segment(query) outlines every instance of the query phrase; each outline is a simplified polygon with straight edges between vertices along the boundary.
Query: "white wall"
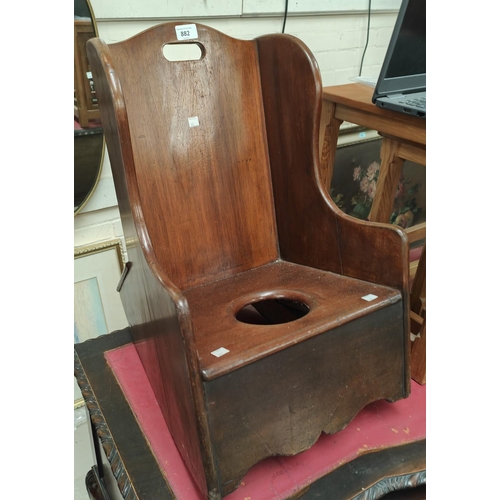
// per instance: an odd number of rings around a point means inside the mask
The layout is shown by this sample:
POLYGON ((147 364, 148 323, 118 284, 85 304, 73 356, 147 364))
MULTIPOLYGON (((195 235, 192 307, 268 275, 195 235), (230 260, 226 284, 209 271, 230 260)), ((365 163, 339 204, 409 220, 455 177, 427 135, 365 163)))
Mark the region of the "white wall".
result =
MULTIPOLYGON (((147 2, 140 0, 91 0, 98 27, 99 36, 109 44, 121 41, 161 22, 176 20, 205 24, 236 38, 250 39, 263 34, 282 32, 285 0, 151 0, 147 2)), ((367 35, 368 17, 367 12, 368 0, 290 0, 285 32, 303 40, 316 56, 320 69, 324 86, 348 83, 359 74, 359 69, 367 35)), ((123 236, 108 157, 105 153, 101 180, 92 198, 80 214, 75 217, 74 247, 104 242, 123 236)), ((369 43, 364 59, 362 75, 375 77, 379 71, 387 48, 401 0, 372 0, 369 43)))

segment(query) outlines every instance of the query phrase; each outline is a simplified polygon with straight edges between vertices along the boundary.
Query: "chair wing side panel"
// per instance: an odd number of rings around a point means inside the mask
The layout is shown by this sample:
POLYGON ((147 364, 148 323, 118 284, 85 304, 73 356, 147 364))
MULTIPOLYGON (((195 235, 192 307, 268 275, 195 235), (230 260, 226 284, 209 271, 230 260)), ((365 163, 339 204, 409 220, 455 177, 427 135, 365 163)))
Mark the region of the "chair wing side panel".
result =
POLYGON ((356 278, 397 288, 402 291, 408 290, 409 278, 409 248, 407 235, 401 228, 388 224, 360 221, 344 214, 338 217, 338 228, 340 245, 344 274, 356 278))
POLYGON ((147 230, 143 222, 133 165, 128 126, 127 113, 118 78, 108 46, 101 39, 91 39, 86 46, 99 100, 100 109, 126 243, 130 269, 120 290, 121 298, 138 352, 174 440, 202 492, 216 488, 214 484, 207 484, 203 463, 209 470, 213 467, 207 450, 209 446, 207 425, 199 415, 198 407, 203 405, 201 378, 193 345, 190 315, 187 303, 179 291, 164 274, 158 265, 150 244, 147 230))
POLYGON ((318 160, 319 140, 319 124, 321 108, 321 80, 317 63, 308 49, 300 40, 288 35, 266 35, 256 39, 258 44, 261 81, 266 123, 280 251, 281 257, 285 260, 341 274, 341 262, 337 238, 336 217, 318 190, 317 171, 314 167, 318 160))
POLYGON ((322 99, 322 86, 318 66, 313 55, 301 41, 289 35, 268 35, 257 38, 266 123, 281 255, 284 259, 388 286, 394 286, 402 290, 407 284, 402 271, 407 260, 408 247, 405 234, 396 227, 385 224, 367 223, 345 215, 332 201, 321 179, 319 164, 319 133, 322 99), (371 251, 370 255, 365 255, 365 247, 371 251))

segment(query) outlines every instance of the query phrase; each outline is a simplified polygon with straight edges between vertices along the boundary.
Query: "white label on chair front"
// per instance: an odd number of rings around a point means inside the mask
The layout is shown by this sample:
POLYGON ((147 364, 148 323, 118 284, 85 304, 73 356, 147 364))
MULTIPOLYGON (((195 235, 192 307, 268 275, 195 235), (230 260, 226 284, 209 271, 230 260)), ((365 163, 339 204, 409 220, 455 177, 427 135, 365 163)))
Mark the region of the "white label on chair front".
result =
POLYGON ((210 353, 213 355, 217 357, 220 357, 229 352, 229 350, 223 347, 222 347, 210 353))
POLYGON ((195 24, 189 24, 187 25, 183 25, 175 26, 176 34, 178 40, 187 40, 199 38, 198 37, 197 29, 195 24))
POLYGON ((189 127, 195 127, 199 126, 199 121, 198 116, 193 116, 195 117, 189 117, 188 120, 189 127))
POLYGON ((373 294, 369 294, 360 298, 362 298, 362 299, 367 301, 371 301, 379 297, 373 294))

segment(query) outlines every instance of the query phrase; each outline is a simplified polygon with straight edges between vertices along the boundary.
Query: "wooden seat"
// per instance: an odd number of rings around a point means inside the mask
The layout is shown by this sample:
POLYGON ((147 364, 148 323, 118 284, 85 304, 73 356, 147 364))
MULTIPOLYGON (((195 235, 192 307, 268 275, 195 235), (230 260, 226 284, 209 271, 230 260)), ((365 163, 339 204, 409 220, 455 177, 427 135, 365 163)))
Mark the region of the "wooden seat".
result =
POLYGON ((186 291, 185 296, 190 305, 203 379, 209 381, 292 345, 401 301, 401 295, 398 290, 287 262, 278 261, 231 277, 186 291), (298 320, 268 326, 248 324, 236 319, 236 313, 246 304, 276 297, 294 299, 307 305, 310 311, 298 320), (219 359, 210 353, 222 346, 230 351, 219 359), (371 294, 378 298, 368 302, 361 298, 371 294))
POLYGON ((249 41, 236 40, 203 25, 183 27, 183 23, 166 23, 145 31, 128 40, 107 46, 100 38, 89 41, 87 48, 98 96, 126 242, 128 262, 118 287, 137 349, 175 443, 204 496, 213 500, 233 491, 250 466, 271 455, 294 455, 312 446, 322 432, 332 433, 341 430, 366 404, 379 399, 395 400, 409 396, 408 242, 404 231, 394 226, 360 221, 344 215, 332 202, 319 178, 318 144, 322 86, 318 66, 312 54, 300 40, 287 35, 268 35, 249 41), (172 61, 163 56, 166 45, 197 45, 200 58, 172 61), (260 313, 266 324, 254 324, 242 313, 250 306, 260 313))

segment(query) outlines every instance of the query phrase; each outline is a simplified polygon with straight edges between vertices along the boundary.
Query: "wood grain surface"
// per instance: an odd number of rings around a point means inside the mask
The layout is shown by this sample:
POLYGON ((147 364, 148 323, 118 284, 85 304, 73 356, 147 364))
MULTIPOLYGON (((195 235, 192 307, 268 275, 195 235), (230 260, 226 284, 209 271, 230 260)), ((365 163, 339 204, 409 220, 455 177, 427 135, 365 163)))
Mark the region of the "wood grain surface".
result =
POLYGON ((332 202, 321 181, 319 157, 319 136, 322 90, 318 66, 311 52, 300 40, 288 35, 268 35, 249 41, 237 40, 197 23, 197 40, 178 41, 174 23, 163 23, 128 40, 107 46, 100 38, 88 42, 88 53, 98 95, 129 259, 120 292, 136 347, 174 440, 205 498, 217 499, 235 489, 244 470, 267 455, 299 452, 312 445, 322 431, 335 433, 367 403, 378 398, 393 400, 409 395, 408 338, 408 244, 405 232, 393 226, 359 221, 343 214, 332 202), (239 310, 251 302, 262 309, 264 298, 286 298, 308 307, 308 313, 295 321, 274 325, 249 325, 235 318, 239 310), (201 49, 201 59, 171 62, 163 57, 163 46, 170 43, 198 43, 201 49), (290 412, 282 412, 283 406, 294 408, 301 397, 305 402, 304 415, 289 426, 290 412), (260 432, 250 432, 243 422, 251 401, 254 421, 260 432), (240 409, 227 413, 225 389, 235 395, 230 402, 240 409), (216 359, 212 351, 229 346, 230 353, 216 359), (278 435, 291 445, 276 446, 272 439, 278 435), (237 388, 244 385, 256 396, 249 398, 237 388), (227 452, 234 442, 245 444, 236 452, 227 452), (370 292, 377 297, 372 303, 360 298, 370 292), (312 358, 307 346, 317 342, 312 358), (286 383, 297 388, 287 392, 286 383))

